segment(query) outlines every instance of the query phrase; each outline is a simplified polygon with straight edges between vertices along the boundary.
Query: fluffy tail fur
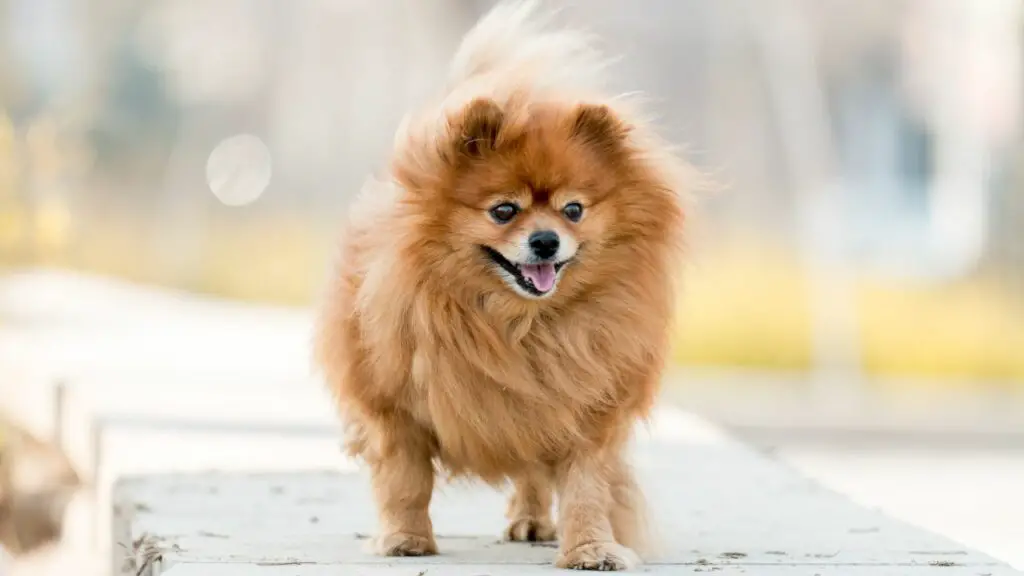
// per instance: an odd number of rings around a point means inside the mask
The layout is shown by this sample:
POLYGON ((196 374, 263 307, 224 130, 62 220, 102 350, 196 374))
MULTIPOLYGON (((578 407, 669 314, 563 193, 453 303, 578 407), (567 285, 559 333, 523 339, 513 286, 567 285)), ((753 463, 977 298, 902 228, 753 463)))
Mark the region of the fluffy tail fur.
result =
POLYGON ((464 38, 452 61, 449 77, 449 88, 456 93, 471 86, 474 92, 485 91, 492 97, 511 92, 526 89, 536 92, 556 92, 563 98, 570 93, 594 96, 604 90, 604 70, 609 62, 595 47, 594 38, 586 32, 554 26, 557 12, 540 10, 538 0, 513 0, 500 3, 481 19, 464 38))

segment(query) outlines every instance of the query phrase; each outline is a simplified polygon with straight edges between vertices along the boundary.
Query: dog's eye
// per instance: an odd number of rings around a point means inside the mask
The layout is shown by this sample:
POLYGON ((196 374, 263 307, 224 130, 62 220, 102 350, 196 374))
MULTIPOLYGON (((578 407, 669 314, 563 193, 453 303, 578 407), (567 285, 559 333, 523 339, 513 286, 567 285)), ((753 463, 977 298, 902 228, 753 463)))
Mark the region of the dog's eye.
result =
POLYGON ((563 213, 567 219, 573 222, 578 222, 582 218, 583 212, 583 207, 579 202, 574 202, 567 205, 563 208, 563 213))
POLYGON ((509 203, 502 203, 491 208, 489 212, 492 218, 497 222, 502 224, 510 222, 519 212, 519 208, 515 204, 509 203))

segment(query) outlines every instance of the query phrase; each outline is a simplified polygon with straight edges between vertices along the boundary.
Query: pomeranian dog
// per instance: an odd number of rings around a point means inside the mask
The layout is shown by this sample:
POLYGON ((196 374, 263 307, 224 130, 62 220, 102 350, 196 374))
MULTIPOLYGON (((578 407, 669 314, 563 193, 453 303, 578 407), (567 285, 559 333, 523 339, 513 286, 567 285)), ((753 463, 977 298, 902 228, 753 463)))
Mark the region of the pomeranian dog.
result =
POLYGON ((373 542, 375 552, 389 556, 432 555, 438 551, 428 510, 437 474, 480 479, 494 486, 512 485, 505 539, 512 541, 560 541, 557 567, 615 571, 637 565, 643 541, 643 499, 624 453, 635 425, 653 406, 667 350, 684 220, 682 193, 689 169, 621 97, 607 96, 600 82, 604 61, 582 32, 558 28, 530 2, 499 4, 468 33, 455 56, 449 84, 439 101, 405 120, 397 136, 387 177, 369 182, 353 206, 341 243, 341 254, 318 319, 316 357, 347 421, 347 449, 369 465, 381 530, 373 542), (553 497, 557 496, 557 526, 552 520, 553 497))

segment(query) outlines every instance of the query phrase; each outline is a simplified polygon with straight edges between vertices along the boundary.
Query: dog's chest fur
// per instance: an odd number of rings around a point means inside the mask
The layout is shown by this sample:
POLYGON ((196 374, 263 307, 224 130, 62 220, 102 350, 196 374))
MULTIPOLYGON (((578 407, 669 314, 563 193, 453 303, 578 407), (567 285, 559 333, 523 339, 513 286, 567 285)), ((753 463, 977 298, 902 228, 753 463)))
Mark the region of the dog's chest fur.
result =
POLYGON ((515 339, 485 323, 464 322, 459 325, 445 322, 447 329, 418 337, 411 367, 413 385, 411 407, 415 418, 436 437, 439 461, 454 472, 467 472, 486 479, 502 477, 530 462, 556 461, 584 445, 602 443, 601 435, 608 433, 608 418, 621 408, 618 386, 625 370, 621 356, 610 352, 611 342, 599 332, 561 321, 536 321, 521 338, 515 339))

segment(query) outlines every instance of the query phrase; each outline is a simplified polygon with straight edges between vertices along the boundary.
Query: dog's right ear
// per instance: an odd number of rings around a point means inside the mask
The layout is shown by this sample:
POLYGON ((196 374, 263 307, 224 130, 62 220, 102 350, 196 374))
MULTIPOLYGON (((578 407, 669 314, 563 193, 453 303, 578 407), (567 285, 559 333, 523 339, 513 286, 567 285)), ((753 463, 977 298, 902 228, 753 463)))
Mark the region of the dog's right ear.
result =
POLYGON ((468 104, 461 113, 452 123, 452 132, 456 140, 456 147, 461 155, 469 157, 479 157, 497 148, 501 131, 505 120, 504 113, 497 103, 490 99, 484 98, 477 98, 468 104))
POLYGON ((631 128, 622 122, 616 114, 608 106, 601 104, 584 104, 577 108, 572 119, 572 136, 605 152, 613 152, 620 149, 627 138, 631 128))

